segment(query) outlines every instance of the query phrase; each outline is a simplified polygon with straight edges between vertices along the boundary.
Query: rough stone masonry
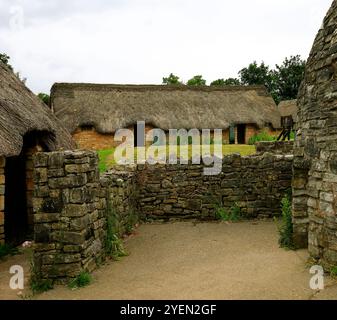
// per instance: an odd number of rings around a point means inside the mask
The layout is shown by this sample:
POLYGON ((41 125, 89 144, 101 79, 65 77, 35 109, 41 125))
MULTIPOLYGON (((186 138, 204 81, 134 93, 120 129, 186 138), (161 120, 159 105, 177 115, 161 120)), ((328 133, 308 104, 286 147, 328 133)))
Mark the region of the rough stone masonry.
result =
POLYGON ((337 220, 336 216, 337 204, 337 0, 335 0, 327 14, 315 40, 306 67, 305 78, 300 89, 298 102, 299 106, 297 129, 297 137, 294 150, 293 209, 294 228, 296 244, 301 247, 309 246, 309 251, 312 257, 320 261, 327 270, 337 265, 337 220))
POLYGON ((34 183, 35 187, 33 203, 35 244, 34 253, 34 262, 35 270, 42 279, 51 279, 58 282, 64 282, 84 271, 92 271, 105 257, 107 216, 111 207, 118 226, 118 234, 123 234, 130 224, 134 215, 139 215, 143 218, 162 219, 180 218, 215 219, 215 205, 227 208, 237 205, 245 217, 270 217, 281 214, 280 202, 291 183, 292 155, 276 155, 268 153, 247 157, 232 155, 223 158, 223 174, 216 176, 203 176, 203 165, 140 165, 132 167, 123 167, 124 171, 115 170, 100 176, 98 170, 98 158, 96 152, 86 151, 63 151, 65 152, 39 153, 34 157, 34 183))
POLYGON ((132 174, 120 172, 117 177, 112 173, 108 173, 100 178, 98 168, 98 158, 96 153, 87 151, 66 151, 64 152, 38 153, 34 159, 34 176, 35 190, 33 202, 34 206, 34 233, 35 237, 34 258, 34 269, 40 279, 49 279, 59 282, 65 282, 70 278, 77 276, 82 271, 92 271, 105 257, 105 248, 108 200, 113 209, 115 218, 120 226, 116 232, 123 233, 123 229, 133 208, 131 196, 133 191, 132 174))

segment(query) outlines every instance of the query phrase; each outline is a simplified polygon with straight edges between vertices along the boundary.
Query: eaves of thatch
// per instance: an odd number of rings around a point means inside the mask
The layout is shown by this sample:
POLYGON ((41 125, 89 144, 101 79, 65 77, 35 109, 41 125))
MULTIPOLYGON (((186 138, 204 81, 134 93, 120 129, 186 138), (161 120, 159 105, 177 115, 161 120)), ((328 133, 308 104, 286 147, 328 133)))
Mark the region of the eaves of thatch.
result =
POLYGON ((297 114, 298 110, 297 101, 296 99, 294 100, 289 100, 280 102, 280 103, 278 106, 278 107, 281 117, 285 117, 292 116, 293 119, 296 123, 297 119, 297 114))
POLYGON ((73 133, 78 127, 92 125, 99 133, 113 133, 116 129, 129 127, 139 121, 145 121, 155 127, 165 129, 195 128, 202 129, 227 129, 231 124, 250 123, 262 128, 269 125, 275 128, 280 128, 280 115, 274 101, 263 86, 241 86, 213 87, 203 86, 199 87, 181 86, 146 85, 122 85, 55 83, 51 90, 51 103, 55 114, 62 122, 69 131, 73 133))
POLYGON ((23 138, 27 133, 34 132, 41 132, 48 133, 48 140, 43 142, 47 145, 49 150, 66 149, 73 149, 75 145, 68 131, 62 126, 60 122, 52 113, 48 106, 44 105, 18 78, 7 66, 0 62, 0 156, 14 156, 20 154, 23 143, 23 138))

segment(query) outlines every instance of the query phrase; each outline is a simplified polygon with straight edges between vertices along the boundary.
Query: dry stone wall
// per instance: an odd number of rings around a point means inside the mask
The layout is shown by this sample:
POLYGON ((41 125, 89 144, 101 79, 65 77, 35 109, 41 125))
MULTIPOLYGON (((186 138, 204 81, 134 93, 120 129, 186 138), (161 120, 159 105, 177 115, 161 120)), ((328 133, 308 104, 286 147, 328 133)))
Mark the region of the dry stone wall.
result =
POLYGON ((105 251, 107 213, 107 201, 111 201, 114 205, 114 217, 122 227, 127 219, 127 214, 130 207, 128 192, 132 192, 132 175, 121 173, 118 179, 112 174, 107 174, 100 178, 98 170, 98 159, 96 153, 88 151, 67 151, 65 152, 39 153, 35 156, 34 161, 35 170, 34 175, 35 191, 33 203, 34 207, 34 226, 35 242, 34 259, 35 271, 40 278, 44 279, 48 278, 58 282, 65 282, 69 278, 77 276, 81 271, 92 271, 104 259, 105 251))
POLYGON ((272 141, 270 142, 259 142, 255 143, 257 153, 262 154, 266 152, 272 153, 275 154, 293 154, 294 145, 294 141, 272 141))
POLYGON ((140 165, 132 167, 121 167, 100 176, 98 169, 98 158, 96 153, 91 151, 65 151, 63 152, 39 153, 34 156, 34 191, 33 206, 35 247, 34 248, 34 271, 39 278, 63 283, 83 271, 91 272, 99 263, 105 259, 108 234, 107 227, 113 217, 114 225, 114 234, 119 235, 128 232, 139 216, 145 219, 165 219, 178 218, 215 219, 215 207, 229 209, 236 205, 246 218, 271 217, 280 214, 280 201, 291 184, 292 155, 274 155, 269 153, 247 157, 232 155, 223 158, 222 174, 214 176, 204 176, 204 165, 140 165))
POLYGON ((4 157, 0 157, 0 244, 3 244, 5 240, 4 227, 4 220, 5 200, 5 159, 4 157))
POLYGON ((248 218, 265 217, 271 217, 280 214, 280 203, 285 194, 286 190, 291 188, 293 155, 275 155, 267 153, 263 155, 244 157, 237 155, 226 156, 223 160, 222 174, 214 176, 204 176, 203 171, 203 165, 158 165, 152 166, 139 164, 137 173, 138 207, 141 217, 166 219, 173 218, 215 219, 215 207, 219 206, 228 210, 235 206, 240 207, 242 214, 248 218))
POLYGON ((305 78, 300 89, 298 102, 299 106, 297 129, 297 138, 295 144, 295 149, 293 191, 294 195, 293 204, 293 209, 295 229, 295 238, 300 246, 304 246, 308 243, 311 256, 320 261, 327 269, 337 265, 337 144, 337 31, 337 1, 335 0, 327 14, 315 40, 306 67, 305 78))

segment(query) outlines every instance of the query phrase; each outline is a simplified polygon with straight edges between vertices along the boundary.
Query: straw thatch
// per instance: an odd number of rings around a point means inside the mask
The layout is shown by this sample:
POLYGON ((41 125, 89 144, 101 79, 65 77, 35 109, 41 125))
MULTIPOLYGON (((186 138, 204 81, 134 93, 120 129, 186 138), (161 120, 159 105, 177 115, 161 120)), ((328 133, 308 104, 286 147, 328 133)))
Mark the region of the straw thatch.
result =
POLYGON ((8 68, 7 66, 0 62, 0 156, 14 156, 20 154, 22 148, 24 135, 31 132, 40 132, 44 134, 48 133, 47 137, 47 141, 43 141, 50 151, 62 148, 70 149, 74 147, 74 143, 69 133, 64 128, 51 112, 51 110, 38 99, 8 68))
POLYGON ((245 87, 241 86, 215 87, 203 87, 148 85, 120 85, 55 83, 51 91, 51 103, 55 114, 72 134, 78 127, 92 125, 99 133, 113 133, 116 129, 129 127, 139 121, 145 121, 155 127, 165 129, 195 128, 202 129, 226 129, 232 124, 247 123, 254 124, 260 128, 270 125, 275 128, 280 128, 280 115, 274 101, 263 86, 245 87))
POLYGON ((280 102, 280 103, 278 106, 278 107, 281 117, 287 117, 292 116, 294 122, 298 121, 297 120, 297 114, 298 110, 297 101, 296 99, 294 100, 289 100, 280 102))

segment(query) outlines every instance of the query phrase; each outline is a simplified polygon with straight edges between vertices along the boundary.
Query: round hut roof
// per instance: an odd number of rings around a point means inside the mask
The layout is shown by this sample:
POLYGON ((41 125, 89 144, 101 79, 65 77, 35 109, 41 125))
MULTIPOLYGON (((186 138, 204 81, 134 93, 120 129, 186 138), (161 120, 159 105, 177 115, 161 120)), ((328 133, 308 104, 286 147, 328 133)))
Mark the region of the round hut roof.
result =
POLYGON ((0 62, 0 156, 14 156, 20 154, 23 143, 23 138, 27 133, 35 131, 47 132, 49 133, 47 141, 44 142, 50 150, 56 150, 61 148, 72 149, 75 145, 70 135, 57 118, 52 113, 48 106, 42 103, 38 97, 32 93, 16 75, 4 64, 0 62))
POLYGON ((295 123, 297 120, 297 114, 298 110, 297 101, 296 99, 294 100, 281 101, 278 107, 281 117, 285 117, 292 116, 292 117, 295 123))

